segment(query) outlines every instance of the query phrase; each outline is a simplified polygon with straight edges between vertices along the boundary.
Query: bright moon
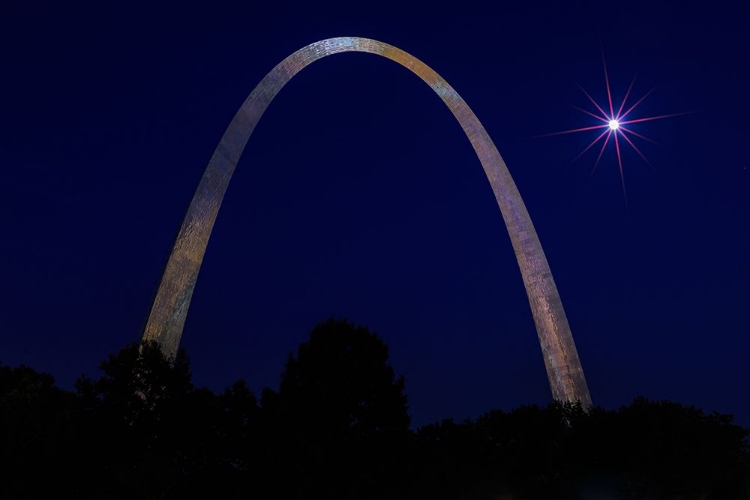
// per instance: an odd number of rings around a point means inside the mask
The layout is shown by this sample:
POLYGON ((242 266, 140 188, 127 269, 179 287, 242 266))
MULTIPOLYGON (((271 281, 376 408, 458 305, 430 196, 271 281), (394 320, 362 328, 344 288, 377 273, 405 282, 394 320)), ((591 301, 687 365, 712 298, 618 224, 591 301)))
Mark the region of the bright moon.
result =
POLYGON ((611 119, 608 124, 610 129, 614 131, 618 129, 619 128, 619 124, 618 120, 614 119, 611 119))

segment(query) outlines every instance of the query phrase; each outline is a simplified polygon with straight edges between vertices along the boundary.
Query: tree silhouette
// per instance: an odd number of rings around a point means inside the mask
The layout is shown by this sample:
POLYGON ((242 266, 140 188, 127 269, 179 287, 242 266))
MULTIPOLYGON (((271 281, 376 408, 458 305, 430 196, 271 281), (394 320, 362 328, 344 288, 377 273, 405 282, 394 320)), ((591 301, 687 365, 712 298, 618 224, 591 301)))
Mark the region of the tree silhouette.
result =
POLYGON ((28 498, 43 497, 54 488, 59 491, 71 489, 71 479, 75 471, 76 441, 76 402, 74 393, 57 388, 53 377, 24 365, 14 368, 0 365, 0 468, 3 478, 0 482, 0 498, 28 498), (44 481, 40 480, 40 472, 44 473, 44 481))
POLYGON ((388 359, 388 347, 377 334, 343 320, 330 319, 314 327, 308 340, 300 345, 295 355, 290 355, 283 373, 278 393, 268 390, 263 393, 262 406, 268 423, 281 446, 276 447, 276 458, 287 472, 303 479, 299 488, 289 495, 325 495, 329 497, 382 497, 378 490, 385 484, 375 478, 380 474, 389 474, 395 486, 398 482, 398 459, 409 438, 409 417, 403 377, 396 377, 388 359))
POLYGON ((215 458, 218 405, 215 396, 208 390, 195 388, 192 383, 188 357, 181 350, 174 360, 167 359, 154 341, 141 344, 131 343, 110 357, 99 366, 103 374, 97 381, 82 377, 77 381, 78 396, 84 408, 86 454, 91 458, 89 465, 93 475, 80 485, 92 496, 115 498, 159 497, 166 498, 178 495, 190 483, 189 479, 204 468, 215 458))
POLYGON ((260 404, 242 379, 218 395, 192 385, 189 358, 181 350, 173 361, 166 359, 155 343, 130 344, 102 362, 100 378, 80 377, 75 393, 57 388, 52 377, 25 366, 13 368, 0 365, 0 498, 44 498, 54 496, 106 499, 211 497, 245 498, 260 487, 281 499, 315 498, 342 499, 431 498, 435 499, 578 498, 750 499, 750 448, 747 430, 733 423, 733 417, 671 402, 639 398, 616 411, 595 407, 586 412, 578 405, 553 403, 545 407, 526 405, 509 411, 493 410, 475 419, 456 423, 449 419, 411 432, 403 377, 396 377, 388 359, 388 347, 378 335, 344 320, 331 319, 316 326, 308 339, 288 358, 278 391, 264 389, 260 404))
POLYGON ((316 326, 310 334, 310 339, 299 346, 296 357, 290 355, 282 375, 279 393, 280 401, 292 411, 305 412, 307 422, 314 422, 318 429, 331 433, 341 433, 351 436, 366 437, 407 430, 410 422, 405 394, 403 377, 395 377, 393 369, 388 361, 388 347, 377 334, 372 333, 364 327, 356 327, 345 320, 331 319, 316 326))
POLYGON ((631 404, 620 409, 596 424, 596 432, 601 438, 595 451, 602 463, 606 463, 623 478, 628 498, 641 498, 649 495, 667 498, 748 498, 750 491, 750 455, 747 441, 748 431, 734 424, 731 416, 714 413, 706 415, 701 409, 667 401, 653 401, 637 397, 631 404))

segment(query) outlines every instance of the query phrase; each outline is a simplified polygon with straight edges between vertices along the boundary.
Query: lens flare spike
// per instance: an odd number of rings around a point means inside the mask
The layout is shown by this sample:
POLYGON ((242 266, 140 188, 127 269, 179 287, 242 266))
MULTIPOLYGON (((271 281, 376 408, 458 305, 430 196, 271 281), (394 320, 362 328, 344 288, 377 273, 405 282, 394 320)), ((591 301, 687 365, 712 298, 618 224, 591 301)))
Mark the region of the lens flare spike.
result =
POLYGON ((614 135, 614 139, 616 150, 619 168, 622 186, 625 203, 626 212, 629 212, 627 194, 625 184, 621 153, 619 145, 618 135, 616 132, 614 135))
POLYGON ((606 117, 609 116, 599 105, 584 88, 580 85, 578 85, 581 90, 586 96, 602 114, 602 116, 606 117))
POLYGON ((628 142, 628 143, 641 157, 649 166, 653 167, 653 166, 634 143, 633 143, 627 135, 623 133, 624 134, 621 134, 622 138, 628 142))
POLYGON ((624 97, 622 102, 618 110, 616 115, 613 117, 618 121, 622 119, 622 115, 621 114, 634 85, 637 76, 637 72, 633 77, 624 97))
POLYGON ((614 110, 610 86, 607 69, 606 65, 606 61, 603 46, 602 48, 602 58, 604 71, 606 88, 610 111, 610 114, 607 116, 614 117, 614 110))
POLYGON ((653 87, 637 101, 625 112, 620 116, 619 115, 619 120, 624 120, 627 115, 631 112, 642 102, 657 88, 653 87))
POLYGON ((595 171, 602 157, 604 151, 612 134, 612 130, 607 130, 608 133, 600 151, 590 174, 589 179, 589 180, 592 178, 595 171))
POLYGON ((597 143, 605 135, 611 132, 612 131, 608 129, 603 132, 597 137, 582 151, 571 161, 571 164, 574 163, 597 143))
POLYGON ((679 113, 675 113, 642 118, 638 119, 628 120, 620 123, 625 125, 644 122, 649 121, 684 115, 690 114, 693 112, 683 112, 679 113))
POLYGON ((610 122, 609 121, 606 117, 604 117, 597 115, 577 106, 573 105, 572 107, 590 116, 606 123, 610 122))
POLYGON ((647 137, 621 125, 619 129, 630 134, 634 135, 634 136, 647 141, 653 144, 658 145, 659 145, 659 143, 647 137))
POLYGON ((603 125, 598 125, 568 130, 535 136, 536 137, 545 137, 561 135, 573 133, 578 132, 608 128, 610 126, 607 124, 601 124, 603 125))

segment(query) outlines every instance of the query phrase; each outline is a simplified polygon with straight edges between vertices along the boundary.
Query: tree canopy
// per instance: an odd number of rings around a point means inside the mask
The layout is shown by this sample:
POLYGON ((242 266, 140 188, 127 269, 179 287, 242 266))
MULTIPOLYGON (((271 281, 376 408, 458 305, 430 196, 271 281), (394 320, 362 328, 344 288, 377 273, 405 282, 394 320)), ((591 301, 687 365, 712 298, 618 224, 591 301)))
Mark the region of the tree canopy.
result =
POLYGON ((44 498, 52 495, 104 499, 271 496, 284 499, 319 498, 431 498, 444 499, 549 498, 574 499, 583 498, 750 499, 750 450, 747 430, 735 424, 730 416, 676 403, 639 398, 617 410, 553 403, 545 407, 527 405, 508 411, 494 410, 469 421, 446 420, 411 430, 404 379, 396 374, 389 361, 387 345, 378 334, 344 320, 331 319, 318 324, 286 362, 277 390, 265 388, 259 401, 242 379, 220 393, 193 385, 188 356, 182 350, 173 361, 165 358, 155 343, 129 344, 100 364, 101 375, 95 379, 80 377, 74 392, 56 388, 53 377, 26 366, 0 366, 0 462, 4 475, 0 490, 1 498, 44 498))

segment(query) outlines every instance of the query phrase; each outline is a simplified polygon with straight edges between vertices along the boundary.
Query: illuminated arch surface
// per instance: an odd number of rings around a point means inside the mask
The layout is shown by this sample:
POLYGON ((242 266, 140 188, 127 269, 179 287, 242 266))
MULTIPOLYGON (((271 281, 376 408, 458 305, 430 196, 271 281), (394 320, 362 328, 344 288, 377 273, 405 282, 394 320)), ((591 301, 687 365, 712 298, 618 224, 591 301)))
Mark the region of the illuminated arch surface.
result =
POLYGON ((145 330, 143 340, 157 340, 166 356, 173 357, 178 348, 192 295, 208 241, 223 198, 237 163, 250 136, 263 113, 282 87, 306 66, 326 56, 346 52, 365 52, 379 55, 401 64, 425 81, 439 96, 457 119, 470 141, 486 173, 503 217, 517 258, 535 322, 553 397, 557 401, 580 401, 585 408, 592 406, 590 396, 577 352, 558 292, 541 245, 526 208, 502 158, 483 126, 465 102, 447 82, 420 60, 393 46, 371 39, 355 37, 338 37, 313 43, 290 55, 269 72, 250 94, 233 119, 210 160, 187 211, 159 286, 145 330))

